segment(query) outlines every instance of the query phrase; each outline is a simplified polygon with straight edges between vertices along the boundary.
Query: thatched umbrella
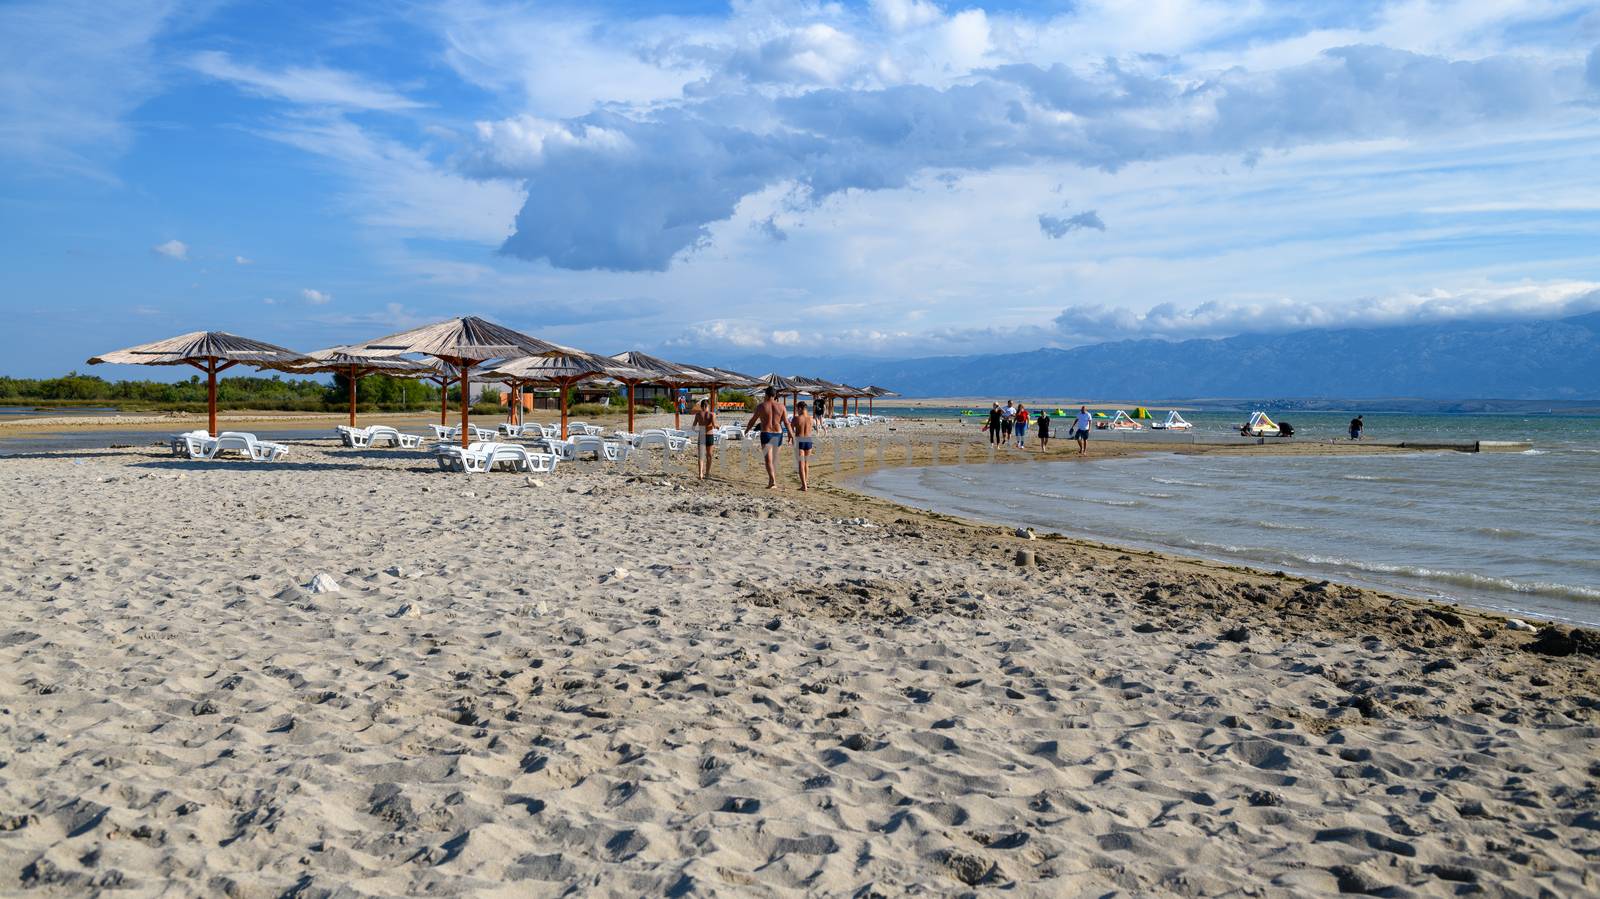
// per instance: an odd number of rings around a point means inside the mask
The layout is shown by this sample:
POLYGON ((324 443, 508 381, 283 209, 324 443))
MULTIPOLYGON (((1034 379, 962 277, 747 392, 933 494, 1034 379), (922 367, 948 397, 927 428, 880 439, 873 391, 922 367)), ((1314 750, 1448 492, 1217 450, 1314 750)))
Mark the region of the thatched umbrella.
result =
MULTIPOLYGON (((708 383, 707 377, 694 371, 692 367, 671 362, 637 351, 614 354, 611 359, 633 368, 650 374, 647 382, 659 384, 671 390, 692 386, 701 386, 708 383)), ((634 401, 634 390, 631 384, 628 390, 630 432, 632 428, 634 401)), ((674 401, 675 429, 681 424, 681 416, 674 401)))
POLYGON ((754 377, 740 373, 713 367, 688 364, 682 367, 690 372, 701 375, 706 379, 701 383, 709 389, 711 406, 715 412, 718 404, 718 389, 724 387, 753 387, 759 382, 754 377))
POLYGON ((219 331, 196 331, 159 341, 99 355, 87 360, 88 364, 190 365, 207 373, 208 399, 208 431, 213 436, 217 436, 217 374, 238 364, 246 364, 261 369, 291 370, 290 365, 307 359, 299 353, 274 345, 219 331))
POLYGON ((400 377, 431 379, 442 374, 440 367, 398 356, 365 354, 353 351, 350 347, 339 346, 307 353, 310 361, 294 366, 294 371, 309 372, 329 372, 345 374, 348 382, 349 426, 356 427, 357 380, 365 375, 379 373, 400 377))
POLYGON ((436 323, 369 341, 352 344, 351 349, 358 353, 384 355, 419 354, 432 356, 456 367, 460 383, 461 442, 464 447, 469 443, 470 374, 473 367, 490 360, 565 353, 567 349, 474 316, 468 316, 436 323))
POLYGON ((874 385, 870 385, 862 390, 868 394, 869 402, 869 415, 872 411, 872 398, 899 397, 902 395, 888 389, 874 385))
POLYGON ((608 378, 621 381, 625 378, 632 380, 647 379, 647 373, 631 366, 619 363, 613 358, 600 356, 569 348, 559 348, 560 353, 511 359, 482 372, 481 377, 519 385, 542 385, 559 387, 561 394, 561 436, 564 440, 568 435, 568 391, 573 386, 584 381, 608 378))
POLYGON ((792 394, 796 403, 801 392, 809 392, 812 388, 811 381, 798 377, 788 377, 772 372, 755 379, 755 386, 773 388, 779 395, 792 394))

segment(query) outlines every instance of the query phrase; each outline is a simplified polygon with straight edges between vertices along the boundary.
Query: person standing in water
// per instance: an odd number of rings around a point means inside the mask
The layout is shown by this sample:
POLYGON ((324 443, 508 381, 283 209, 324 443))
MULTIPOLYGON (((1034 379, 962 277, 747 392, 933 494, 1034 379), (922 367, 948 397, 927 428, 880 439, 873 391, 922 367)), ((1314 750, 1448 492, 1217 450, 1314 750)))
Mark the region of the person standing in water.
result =
POLYGON ((1042 411, 1036 426, 1037 434, 1039 440, 1041 453, 1046 452, 1050 436, 1051 419, 1047 409, 1042 411))
POLYGON ((795 440, 801 492, 808 491, 809 459, 813 449, 813 431, 815 420, 809 411, 806 402, 797 403, 795 413, 790 420, 790 430, 795 440))
POLYGON ((1086 455, 1087 447, 1092 420, 1085 406, 1081 406, 1074 423, 1074 436, 1078 445, 1078 455, 1086 455))
POLYGON ((717 417, 715 409, 711 407, 709 399, 702 399, 694 415, 692 427, 699 447, 699 479, 705 479, 710 472, 713 460, 714 447, 717 439, 717 417))
POLYGON ((1002 435, 1004 443, 1009 443, 1014 427, 1016 409, 1012 401, 1008 401, 1002 412, 1002 435))
POLYGON ((1019 404, 1016 413, 1014 431, 1017 448, 1025 449, 1025 439, 1030 418, 1030 414, 1024 405, 1019 404))
POLYGON ((767 489, 775 489, 777 485, 774 457, 775 452, 781 447, 784 433, 787 427, 785 406, 777 399, 776 389, 769 387, 764 392, 764 400, 757 408, 745 426, 747 432, 759 427, 760 439, 768 481, 767 489))
POLYGON ((1001 442, 1001 425, 1002 413, 999 405, 996 401, 992 406, 988 416, 986 427, 989 434, 989 443, 997 445, 1001 442))
POLYGON ((1360 440, 1364 427, 1363 416, 1358 414, 1349 424, 1349 438, 1352 440, 1360 440))

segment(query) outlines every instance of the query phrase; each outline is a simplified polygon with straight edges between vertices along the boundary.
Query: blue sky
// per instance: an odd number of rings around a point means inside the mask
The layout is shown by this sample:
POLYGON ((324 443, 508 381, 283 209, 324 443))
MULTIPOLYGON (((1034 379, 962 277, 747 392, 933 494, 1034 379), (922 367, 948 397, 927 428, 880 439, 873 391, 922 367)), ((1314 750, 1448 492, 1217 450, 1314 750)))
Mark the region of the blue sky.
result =
POLYGON ((193 329, 218 328, 309 350, 469 312, 595 352, 640 348, 694 360, 755 353, 910 355, 1028 349, 1134 336, 1180 337, 1476 317, 1548 317, 1600 308, 1600 6, 1565 0, 1305 2, 1170 0, 965 4, 902 0, 862 3, 279 3, 14 1, 0 7, 0 192, 9 374, 59 374, 94 353, 193 329))

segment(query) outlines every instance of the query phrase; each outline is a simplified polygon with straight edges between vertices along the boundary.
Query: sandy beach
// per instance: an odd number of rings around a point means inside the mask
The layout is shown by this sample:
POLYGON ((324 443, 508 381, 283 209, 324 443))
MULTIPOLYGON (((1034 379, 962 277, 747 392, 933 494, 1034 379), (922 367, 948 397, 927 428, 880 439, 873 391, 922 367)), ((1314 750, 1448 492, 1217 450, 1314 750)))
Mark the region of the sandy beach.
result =
MULTIPOLYGON (((844 443, 813 492, 761 490, 753 454, 726 447, 715 480, 696 482, 682 460, 564 465, 553 475, 447 475, 419 452, 340 449, 324 440, 296 442, 286 463, 180 462, 158 447, 29 453, 0 463, 0 893, 51 896, 724 895, 1327 895, 1581 895, 1599 892, 1600 642, 1590 631, 1521 632, 1498 617, 1351 588, 967 522, 854 495, 843 485, 877 458, 844 443)), ((896 432, 951 433, 903 422, 896 432)))

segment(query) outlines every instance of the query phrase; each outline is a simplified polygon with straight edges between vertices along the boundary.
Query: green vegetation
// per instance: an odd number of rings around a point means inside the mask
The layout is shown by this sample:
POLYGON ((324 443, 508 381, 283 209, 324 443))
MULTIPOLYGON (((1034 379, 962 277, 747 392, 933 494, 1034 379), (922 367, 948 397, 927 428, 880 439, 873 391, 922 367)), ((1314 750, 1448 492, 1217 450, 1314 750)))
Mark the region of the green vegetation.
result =
MULTIPOLYGON (((72 372, 61 378, 48 379, 0 378, 0 405, 106 405, 129 411, 205 411, 207 384, 198 374, 177 383, 137 380, 109 381, 100 377, 72 372)), ((225 376, 218 379, 218 406, 222 409, 267 411, 342 411, 348 408, 348 381, 343 375, 333 375, 333 382, 275 376, 265 377, 225 376)), ((438 409, 439 388, 427 382, 373 375, 357 381, 359 409, 389 411, 438 409)))

